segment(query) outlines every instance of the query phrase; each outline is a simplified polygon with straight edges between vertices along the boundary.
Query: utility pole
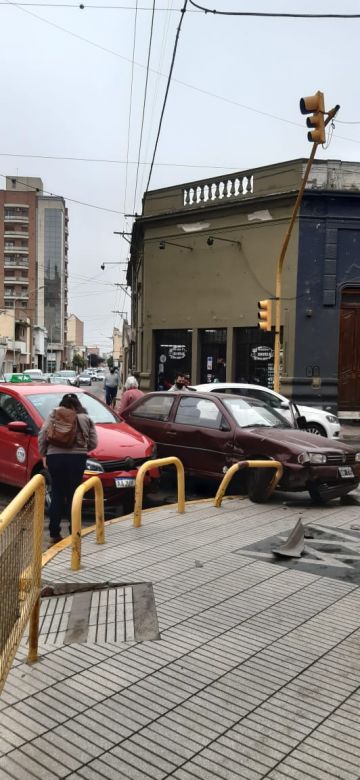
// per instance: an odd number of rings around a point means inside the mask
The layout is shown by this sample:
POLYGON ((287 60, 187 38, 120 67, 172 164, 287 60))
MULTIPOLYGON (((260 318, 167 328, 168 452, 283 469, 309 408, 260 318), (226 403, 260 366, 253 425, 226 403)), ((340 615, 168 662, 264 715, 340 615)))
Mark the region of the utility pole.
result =
POLYGON ((308 132, 308 140, 313 143, 312 149, 295 203, 289 225, 285 235, 278 260, 276 269, 275 292, 275 332, 274 355, 274 390, 279 393, 280 387, 280 339, 281 317, 282 275, 283 266, 292 231, 298 212, 314 158, 319 144, 325 143, 325 127, 334 117, 340 108, 339 104, 328 112, 325 111, 324 102, 324 94, 319 91, 314 95, 309 97, 301 98, 300 103, 300 111, 304 114, 313 114, 313 116, 307 118, 307 126, 314 129, 308 132))

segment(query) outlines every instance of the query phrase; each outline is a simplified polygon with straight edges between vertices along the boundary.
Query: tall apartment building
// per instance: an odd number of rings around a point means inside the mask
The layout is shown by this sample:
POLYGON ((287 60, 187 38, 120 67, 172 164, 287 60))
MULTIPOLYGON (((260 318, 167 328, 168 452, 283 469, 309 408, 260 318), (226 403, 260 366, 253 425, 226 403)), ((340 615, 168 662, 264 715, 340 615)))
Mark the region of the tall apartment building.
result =
POLYGON ((8 176, 6 180, 6 189, 0 191, 0 311, 14 310, 14 332, 5 359, 5 370, 22 370, 32 366, 51 371, 63 367, 66 336, 68 260, 68 216, 64 198, 44 195, 42 180, 38 178, 8 176))

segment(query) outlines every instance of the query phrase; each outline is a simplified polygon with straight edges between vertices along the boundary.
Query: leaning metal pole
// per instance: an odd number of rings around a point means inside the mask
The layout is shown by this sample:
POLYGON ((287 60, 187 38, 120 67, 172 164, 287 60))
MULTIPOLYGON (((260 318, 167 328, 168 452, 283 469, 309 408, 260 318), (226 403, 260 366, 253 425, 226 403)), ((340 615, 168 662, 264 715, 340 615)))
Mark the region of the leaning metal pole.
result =
MULTIPOLYGON (((282 274, 283 266, 285 257, 292 231, 302 199, 304 191, 315 155, 319 144, 315 141, 304 173, 303 179, 294 205, 290 222, 286 233, 283 242, 277 264, 276 273, 275 296, 275 331, 274 354, 274 391, 280 392, 280 339, 281 317, 282 274)), ((325 127, 333 118, 341 106, 338 105, 329 111, 325 123, 325 127)))

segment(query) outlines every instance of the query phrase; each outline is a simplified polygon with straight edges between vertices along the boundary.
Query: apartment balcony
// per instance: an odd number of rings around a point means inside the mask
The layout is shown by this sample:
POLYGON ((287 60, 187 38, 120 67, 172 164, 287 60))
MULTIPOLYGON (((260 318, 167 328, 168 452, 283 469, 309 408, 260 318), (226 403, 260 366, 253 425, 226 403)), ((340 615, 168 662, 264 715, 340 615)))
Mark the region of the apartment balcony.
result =
POLYGON ((15 343, 15 350, 16 352, 20 352, 20 354, 25 355, 27 354, 27 346, 26 342, 20 340, 16 340, 15 343))
POLYGON ((19 276, 5 276, 4 279, 4 284, 6 284, 28 285, 30 283, 29 282, 28 278, 19 276))
POLYGON ((29 267, 29 263, 27 259, 19 258, 14 257, 14 258, 9 259, 5 259, 4 264, 4 268, 13 268, 11 269, 20 268, 27 268, 29 267))
POLYGON ((4 223, 9 224, 28 224, 29 222, 29 216, 20 216, 22 215, 13 216, 5 215, 4 218, 4 223))
POLYGON ((22 231, 15 228, 13 230, 8 228, 4 231, 4 239, 28 239, 29 235, 28 230, 22 231))
POLYGON ((5 246, 4 249, 4 253, 9 254, 19 254, 28 255, 29 251, 28 247, 23 247, 15 246, 11 247, 5 246))
POLYGON ((4 299, 9 299, 16 301, 28 301, 29 297, 28 293, 25 293, 19 294, 12 291, 9 291, 5 289, 4 292, 4 299))

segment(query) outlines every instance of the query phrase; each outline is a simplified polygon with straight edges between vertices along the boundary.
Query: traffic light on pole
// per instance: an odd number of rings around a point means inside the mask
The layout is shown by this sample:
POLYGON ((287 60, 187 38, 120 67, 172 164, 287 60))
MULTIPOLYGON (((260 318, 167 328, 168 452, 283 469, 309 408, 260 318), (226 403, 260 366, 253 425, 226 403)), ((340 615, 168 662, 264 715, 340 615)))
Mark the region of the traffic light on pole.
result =
POLYGON ((261 330, 266 331, 271 331, 272 324, 271 320, 272 308, 272 303, 270 299, 258 301, 258 325, 261 330))
POLYGON ((307 126, 312 129, 307 135, 309 142, 324 144, 326 139, 325 132, 325 114, 324 93, 319 91, 314 95, 300 99, 300 110, 302 114, 313 114, 313 116, 307 118, 307 126))

